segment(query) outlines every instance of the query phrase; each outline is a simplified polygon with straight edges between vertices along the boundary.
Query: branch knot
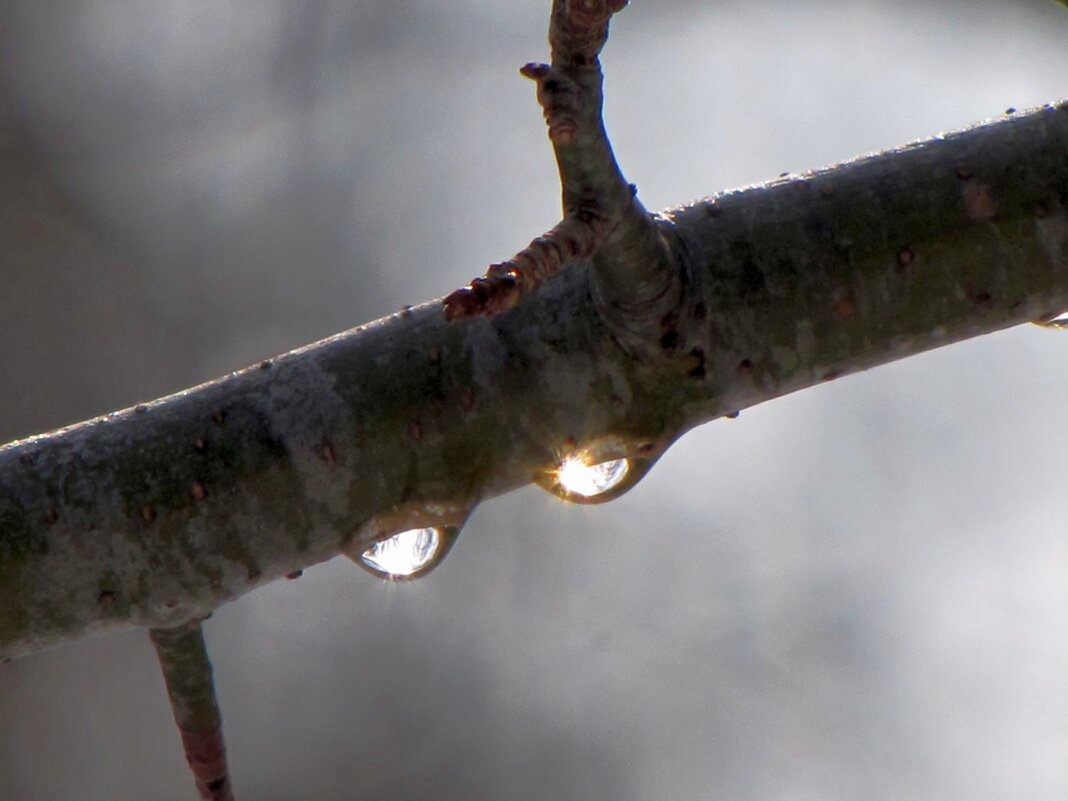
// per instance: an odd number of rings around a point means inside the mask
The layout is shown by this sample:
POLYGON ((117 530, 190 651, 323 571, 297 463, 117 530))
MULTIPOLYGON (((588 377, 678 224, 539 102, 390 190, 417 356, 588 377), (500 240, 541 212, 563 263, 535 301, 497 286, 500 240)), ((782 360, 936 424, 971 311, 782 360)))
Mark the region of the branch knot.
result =
POLYGON ((655 287, 655 299, 668 296, 662 290, 675 279, 668 273, 663 245, 653 218, 636 198, 636 188, 626 181, 619 169, 602 123, 602 71, 597 57, 606 40, 610 17, 626 5, 626 0, 554 0, 550 22, 551 64, 532 62, 521 67, 521 74, 537 83, 537 100, 542 107, 563 185, 564 217, 553 229, 538 237, 511 259, 491 266, 483 276, 445 297, 443 304, 447 320, 476 316, 494 316, 516 305, 523 295, 568 264, 591 258, 597 278, 608 286, 613 299, 622 295, 637 307, 649 300, 649 287, 655 287))

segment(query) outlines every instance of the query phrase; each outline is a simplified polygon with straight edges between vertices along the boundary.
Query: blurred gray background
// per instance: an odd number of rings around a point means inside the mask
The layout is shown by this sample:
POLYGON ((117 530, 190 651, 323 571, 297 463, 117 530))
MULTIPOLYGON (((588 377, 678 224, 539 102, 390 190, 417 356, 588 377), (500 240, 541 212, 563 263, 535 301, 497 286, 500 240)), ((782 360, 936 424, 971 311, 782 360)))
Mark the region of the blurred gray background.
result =
MULTIPOLYGON (((678 801, 701 799, 1057 799, 1068 798, 1068 335, 1025 326, 821 386, 690 432, 632 494, 603 508, 569 507, 532 487, 482 506, 444 567, 415 585, 387 586, 340 558, 219 609, 207 627, 240 799, 592 799, 678 801)), ((27 435, 167 393, 456 288, 557 221, 559 192, 539 109, 517 66, 544 57, 548 0, 501 3, 484 0, 0 0, 0 441, 27 435)), ((1068 15, 1049 2, 717 2, 636 0, 616 21, 606 54, 607 120, 621 163, 651 209, 857 155, 1068 94, 1068 15)), ((188 801, 194 794, 147 637, 135 632, 56 649, 0 667, 0 795, 12 801, 188 801)))

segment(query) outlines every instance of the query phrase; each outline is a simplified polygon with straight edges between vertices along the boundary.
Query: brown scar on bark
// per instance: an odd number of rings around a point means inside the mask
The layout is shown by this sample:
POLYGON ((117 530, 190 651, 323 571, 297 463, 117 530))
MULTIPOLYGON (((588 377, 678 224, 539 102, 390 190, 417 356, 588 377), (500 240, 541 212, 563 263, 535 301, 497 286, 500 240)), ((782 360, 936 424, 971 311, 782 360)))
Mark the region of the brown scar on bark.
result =
POLYGON ((334 465, 336 461, 336 455, 333 448, 330 444, 324 444, 320 450, 320 456, 327 464, 334 465))
POLYGON ((689 367, 687 374, 690 378, 702 379, 706 376, 705 357, 704 350, 700 347, 694 347, 689 352, 687 356, 689 367))
POLYGON ((998 204, 990 184, 980 183, 970 183, 962 190, 962 196, 966 211, 970 219, 978 221, 983 220, 988 220, 996 216, 998 209, 998 204))
POLYGON ((835 307, 835 312, 840 319, 847 320, 851 320, 855 315, 855 306, 851 298, 847 297, 843 297, 836 302, 835 307))
POLYGON ((993 304, 993 299, 990 293, 984 290, 971 290, 966 293, 966 297, 976 306, 983 310, 991 308, 993 304))

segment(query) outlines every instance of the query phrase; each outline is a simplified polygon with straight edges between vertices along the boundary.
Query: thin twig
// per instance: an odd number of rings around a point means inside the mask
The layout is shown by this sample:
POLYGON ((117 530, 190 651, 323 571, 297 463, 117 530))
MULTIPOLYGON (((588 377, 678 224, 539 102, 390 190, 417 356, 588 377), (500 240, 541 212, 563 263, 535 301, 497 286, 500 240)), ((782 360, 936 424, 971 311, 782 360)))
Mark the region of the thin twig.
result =
POLYGON ((542 107, 560 172, 565 216, 561 222, 510 260, 490 266, 486 274, 447 296, 442 303, 447 320, 476 316, 492 317, 516 305, 523 296, 569 263, 592 258, 608 288, 613 301, 621 295, 638 305, 655 297, 670 296, 660 284, 669 281, 665 246, 658 236, 653 218, 636 198, 636 187, 627 183, 617 165, 602 122, 602 71, 597 57, 607 38, 609 18, 626 5, 625 0, 554 0, 550 22, 551 64, 529 63, 520 72, 537 83, 537 100, 542 107), (651 264, 659 282, 634 267, 638 263, 651 264), (649 284, 658 284, 651 294, 649 284))
POLYGON ((226 760, 221 718, 216 700, 211 666, 207 654, 200 621, 192 621, 176 627, 150 629, 150 637, 158 655, 176 723, 179 729, 188 764, 192 770, 200 797, 205 801, 234 801, 226 760))

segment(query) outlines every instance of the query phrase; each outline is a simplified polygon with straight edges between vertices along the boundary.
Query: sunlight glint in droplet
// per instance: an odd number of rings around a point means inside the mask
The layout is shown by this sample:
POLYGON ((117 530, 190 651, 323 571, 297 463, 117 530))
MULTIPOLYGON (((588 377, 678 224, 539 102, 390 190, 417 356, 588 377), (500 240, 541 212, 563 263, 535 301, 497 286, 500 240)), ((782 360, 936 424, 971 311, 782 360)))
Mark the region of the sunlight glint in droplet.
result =
POLYGON ((442 532, 436 528, 430 527, 403 531, 386 539, 378 541, 369 546, 359 557, 362 565, 381 578, 388 579, 401 579, 410 578, 434 565, 443 544, 442 532))
POLYGON ((629 463, 626 458, 617 459, 594 464, 587 464, 579 457, 569 457, 563 461, 557 471, 557 479, 561 487, 568 492, 585 497, 594 497, 609 491, 618 485, 628 475, 629 463))
POLYGON ((1053 317, 1036 320, 1035 323, 1041 327, 1064 330, 1068 328, 1068 311, 1065 311, 1053 317))

